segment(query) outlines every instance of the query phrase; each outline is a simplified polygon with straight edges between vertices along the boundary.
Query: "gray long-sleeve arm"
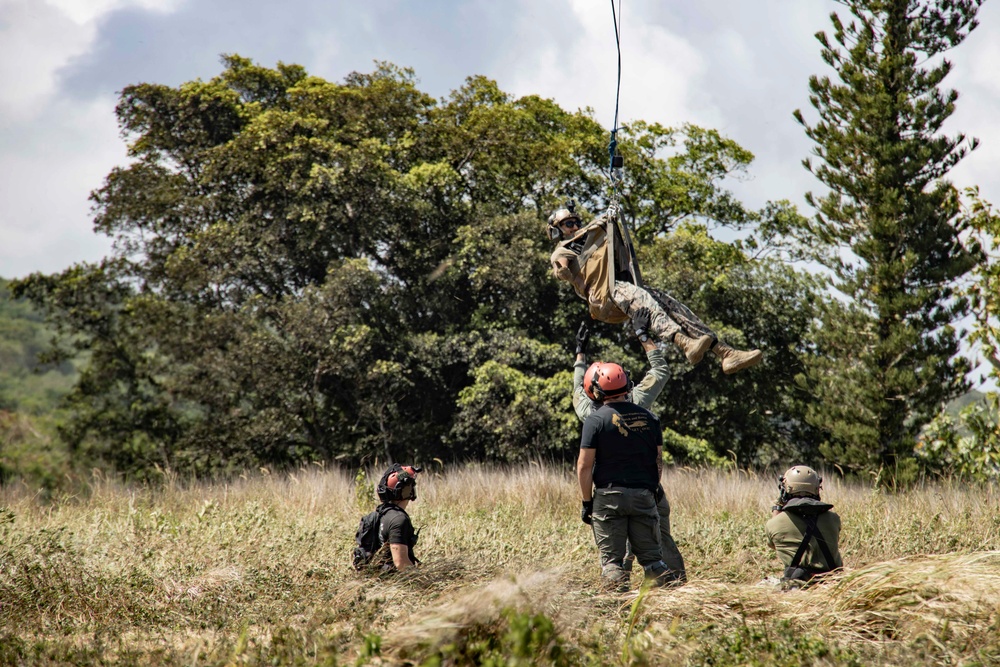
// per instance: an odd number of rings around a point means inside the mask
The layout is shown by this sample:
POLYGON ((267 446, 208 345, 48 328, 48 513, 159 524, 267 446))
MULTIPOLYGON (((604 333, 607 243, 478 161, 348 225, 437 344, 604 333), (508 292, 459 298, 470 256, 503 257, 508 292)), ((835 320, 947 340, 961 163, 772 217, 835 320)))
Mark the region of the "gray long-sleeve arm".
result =
POLYGON ((632 402, 641 407, 650 410, 664 387, 669 376, 666 361, 660 349, 655 348, 647 352, 647 358, 650 363, 650 368, 642 379, 634 388, 632 394, 632 402))
MULTIPOLYGON (((650 364, 650 368, 642 379, 635 387, 632 394, 632 403, 649 410, 662 391, 669 376, 666 360, 661 350, 655 347, 647 351, 647 358, 650 364)), ((594 411, 593 401, 583 391, 583 377, 588 365, 586 361, 578 360, 574 364, 573 391, 572 399, 575 413, 582 422, 594 411)))

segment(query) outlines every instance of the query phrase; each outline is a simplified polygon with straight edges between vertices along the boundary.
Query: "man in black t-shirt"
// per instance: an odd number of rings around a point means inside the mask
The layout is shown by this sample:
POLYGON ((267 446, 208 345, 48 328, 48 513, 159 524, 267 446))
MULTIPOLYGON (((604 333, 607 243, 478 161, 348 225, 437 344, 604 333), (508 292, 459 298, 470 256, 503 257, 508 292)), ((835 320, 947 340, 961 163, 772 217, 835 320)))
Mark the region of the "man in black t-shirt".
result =
POLYGON ((419 563, 412 550, 417 541, 417 534, 405 509, 411 501, 416 500, 416 476, 421 468, 410 466, 400 466, 396 464, 386 472, 376 491, 382 503, 378 509, 381 517, 379 525, 379 541, 382 546, 373 558, 373 565, 385 571, 404 570, 419 563))
POLYGON ((592 525, 602 564, 602 577, 619 589, 627 589, 629 576, 623 567, 627 541, 646 576, 659 586, 673 583, 677 578, 664 564, 658 537, 658 516, 655 498, 662 470, 662 434, 658 419, 650 412, 628 401, 631 384, 623 368, 617 364, 603 362, 594 365, 593 377, 584 379, 589 392, 603 405, 588 417, 583 426, 577 472, 583 500, 582 521, 592 525))

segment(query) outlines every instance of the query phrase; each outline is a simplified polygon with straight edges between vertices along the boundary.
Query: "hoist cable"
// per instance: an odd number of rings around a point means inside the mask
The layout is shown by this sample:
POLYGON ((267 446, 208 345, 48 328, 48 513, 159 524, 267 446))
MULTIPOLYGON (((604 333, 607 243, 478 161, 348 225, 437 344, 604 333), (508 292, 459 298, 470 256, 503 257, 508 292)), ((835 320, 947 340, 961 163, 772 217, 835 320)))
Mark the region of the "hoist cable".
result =
POLYGON ((615 185, 614 176, 614 159, 617 148, 617 141, 616 136, 618 129, 618 119, 621 79, 621 62, 620 35, 618 17, 621 13, 621 0, 619 0, 619 6, 616 14, 614 0, 611 0, 611 4, 617 52, 617 76, 616 95, 614 119, 608 150, 609 150, 609 174, 611 178, 613 186, 615 185))
POLYGON ((643 283, 633 243, 627 226, 624 221, 619 203, 621 176, 620 172, 621 162, 619 158, 618 171, 616 173, 616 164, 618 120, 621 82, 621 56, 619 18, 621 14, 621 0, 616 14, 614 0, 611 0, 611 4, 617 53, 617 77, 614 121, 609 144, 609 179, 612 185, 611 202, 608 213, 614 212, 615 222, 615 229, 619 231, 630 256, 630 264, 635 284, 641 286, 643 283))

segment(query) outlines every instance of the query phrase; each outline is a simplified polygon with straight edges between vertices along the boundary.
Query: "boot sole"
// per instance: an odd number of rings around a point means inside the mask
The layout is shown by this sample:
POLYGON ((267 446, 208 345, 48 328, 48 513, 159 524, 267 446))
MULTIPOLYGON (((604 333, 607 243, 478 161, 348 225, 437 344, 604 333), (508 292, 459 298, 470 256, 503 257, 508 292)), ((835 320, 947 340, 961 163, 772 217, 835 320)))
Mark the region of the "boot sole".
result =
POLYGON ((722 366, 724 374, 732 374, 753 366, 760 362, 762 358, 762 353, 759 349, 749 353, 748 355, 738 362, 727 365, 728 360, 724 360, 722 366))

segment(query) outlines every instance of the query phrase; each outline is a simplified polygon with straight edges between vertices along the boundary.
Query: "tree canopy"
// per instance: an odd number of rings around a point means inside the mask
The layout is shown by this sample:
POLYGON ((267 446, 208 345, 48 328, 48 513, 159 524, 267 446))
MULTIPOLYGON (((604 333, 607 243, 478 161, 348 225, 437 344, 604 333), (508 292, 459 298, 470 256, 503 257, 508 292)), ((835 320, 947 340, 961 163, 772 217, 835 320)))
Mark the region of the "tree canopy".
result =
MULTIPOLYGON (((295 65, 262 66, 232 54, 218 77, 171 87, 143 82, 123 89, 117 111, 131 161, 113 170, 93 196, 96 230, 114 239, 114 253, 99 264, 79 264, 57 275, 32 275, 14 287, 43 307, 63 335, 58 348, 64 356, 85 349, 91 357, 69 399, 74 411, 62 431, 78 456, 140 475, 156 466, 206 473, 261 464, 284 465, 313 460, 360 462, 375 458, 512 459, 572 456, 579 429, 569 408, 573 334, 587 309, 549 276, 543 218, 568 196, 593 214, 606 208, 606 131, 586 112, 569 112, 539 96, 512 97, 487 78, 473 76, 443 100, 420 92, 413 72, 385 63, 332 84, 295 65)), ((706 440, 715 452, 750 465, 811 447, 797 378, 817 297, 815 281, 776 262, 748 259, 737 243, 721 243, 705 231, 720 224, 740 228, 764 220, 798 215, 784 203, 749 211, 724 188, 727 175, 747 168, 753 155, 717 132, 689 125, 672 128, 637 122, 618 133, 628 172, 626 215, 639 236, 647 279, 673 293, 734 342, 748 341, 769 351, 765 368, 728 378, 707 364, 691 369, 675 354, 675 375, 657 410, 678 436, 706 440)), ((637 345, 617 328, 599 324, 595 355, 624 361, 635 372, 644 365, 637 345)))

